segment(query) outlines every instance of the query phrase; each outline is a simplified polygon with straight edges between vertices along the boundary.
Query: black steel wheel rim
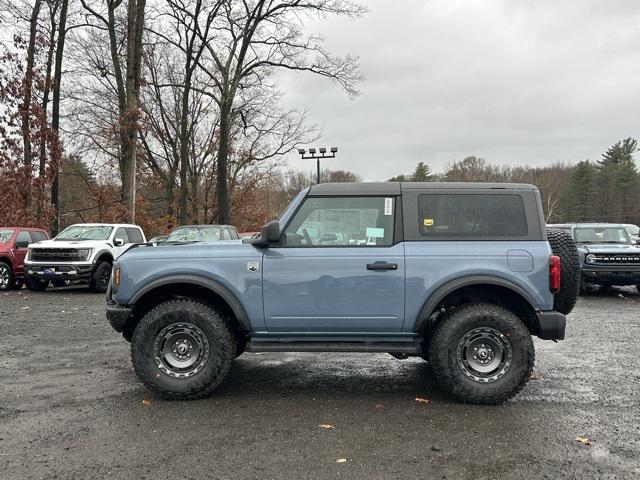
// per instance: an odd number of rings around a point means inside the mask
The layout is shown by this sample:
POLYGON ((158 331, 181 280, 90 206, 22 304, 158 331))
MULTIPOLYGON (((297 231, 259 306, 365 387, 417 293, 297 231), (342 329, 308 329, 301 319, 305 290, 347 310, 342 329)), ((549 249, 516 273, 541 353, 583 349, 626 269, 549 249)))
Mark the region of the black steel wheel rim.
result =
POLYGON ((9 270, 6 266, 2 265, 1 267, 0 265, 0 290, 6 290, 10 287, 11 275, 9 270))
POLYGON ((162 329, 156 337, 154 344, 154 357, 158 368, 167 375, 176 378, 188 378, 198 373, 206 364, 209 354, 209 344, 207 338, 200 328, 190 323, 174 323, 162 329))
POLYGON ((108 285, 110 278, 111 273, 110 268, 103 268, 99 273, 99 284, 104 288, 108 287, 108 285))
POLYGON ((473 380, 480 383, 490 383, 496 381, 506 374, 512 363, 512 347, 506 336, 497 330, 489 327, 481 327, 470 330, 459 341, 456 353, 458 366, 464 375, 473 380))

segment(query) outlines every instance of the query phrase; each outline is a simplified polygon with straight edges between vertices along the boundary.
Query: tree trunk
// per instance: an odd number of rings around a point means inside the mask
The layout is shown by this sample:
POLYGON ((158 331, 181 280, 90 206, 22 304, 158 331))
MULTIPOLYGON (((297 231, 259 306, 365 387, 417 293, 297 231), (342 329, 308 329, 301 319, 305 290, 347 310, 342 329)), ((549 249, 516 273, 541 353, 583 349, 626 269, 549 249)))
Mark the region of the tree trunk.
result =
POLYGON ((139 110, 139 98, 142 52, 142 41, 144 21, 145 0, 130 0, 128 4, 127 18, 126 81, 126 109, 120 120, 121 151, 122 199, 124 205, 127 210, 127 220, 134 224, 136 216, 136 183, 137 161, 137 142, 139 110))
MULTIPOLYGON (((42 0, 36 0, 30 18, 30 27, 25 74, 23 82, 23 93, 24 97, 21 112, 21 128, 23 140, 24 167, 27 175, 31 175, 32 155, 31 132, 31 109, 33 78, 33 71, 35 59, 35 45, 37 33, 37 26, 42 0)), ((30 195, 25 191, 25 207, 28 207, 30 203, 30 195)))
MULTIPOLYGON (((187 68, 182 98, 181 109, 180 140, 180 191, 179 214, 179 220, 181 225, 187 224, 187 211, 188 181, 187 177, 189 154, 189 138, 188 125, 189 103, 191 79, 191 71, 189 61, 187 61, 187 68)), ((188 57, 192 54, 188 51, 187 55, 188 57)))
POLYGON ((59 138, 60 102, 61 84, 64 46, 66 35, 66 23, 68 0, 62 0, 60 19, 58 29, 58 38, 55 56, 54 79, 52 106, 52 120, 51 124, 53 132, 52 145, 52 160, 51 165, 54 170, 54 177, 51 189, 51 202, 55 210, 55 214, 54 223, 52 229, 52 234, 57 235, 60 223, 59 200, 59 173, 62 167, 62 151, 59 138))
POLYGON ((217 164, 216 186, 217 222, 220 224, 230 224, 230 207, 228 186, 227 182, 228 172, 228 162, 230 146, 230 137, 232 117, 232 102, 226 99, 221 102, 220 119, 220 131, 217 164))

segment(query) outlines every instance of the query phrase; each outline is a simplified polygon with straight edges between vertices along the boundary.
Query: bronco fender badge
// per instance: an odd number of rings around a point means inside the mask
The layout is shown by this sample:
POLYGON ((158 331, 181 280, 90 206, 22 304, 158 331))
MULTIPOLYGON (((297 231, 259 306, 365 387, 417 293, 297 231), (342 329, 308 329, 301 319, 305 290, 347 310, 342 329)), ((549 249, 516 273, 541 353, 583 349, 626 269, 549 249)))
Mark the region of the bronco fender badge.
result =
POLYGON ((259 270, 259 262, 248 262, 247 265, 247 270, 251 272, 255 272, 259 270))

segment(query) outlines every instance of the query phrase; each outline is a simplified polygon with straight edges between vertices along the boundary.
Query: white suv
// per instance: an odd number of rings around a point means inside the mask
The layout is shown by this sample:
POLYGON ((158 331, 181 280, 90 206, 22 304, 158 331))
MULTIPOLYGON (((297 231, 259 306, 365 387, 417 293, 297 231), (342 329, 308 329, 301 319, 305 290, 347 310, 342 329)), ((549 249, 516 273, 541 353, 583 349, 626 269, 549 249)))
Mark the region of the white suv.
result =
POLYGON ((44 291, 51 281, 55 286, 65 285, 68 281, 83 281, 88 283, 92 291, 105 292, 108 286, 113 261, 132 245, 146 242, 145 236, 140 226, 125 224, 76 224, 66 228, 53 239, 30 244, 25 263, 25 274, 27 286, 31 291, 44 291))

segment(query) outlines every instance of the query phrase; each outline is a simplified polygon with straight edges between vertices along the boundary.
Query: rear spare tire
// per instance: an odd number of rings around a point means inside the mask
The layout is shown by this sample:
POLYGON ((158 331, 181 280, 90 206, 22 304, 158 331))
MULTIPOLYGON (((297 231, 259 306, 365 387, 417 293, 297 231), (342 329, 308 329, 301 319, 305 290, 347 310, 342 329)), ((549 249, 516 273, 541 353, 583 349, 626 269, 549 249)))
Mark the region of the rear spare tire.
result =
POLYGON ((551 247, 553 255, 560 257, 561 276, 560 285, 560 291, 554 297, 554 310, 566 315, 570 313, 575 305, 580 289, 581 276, 580 265, 577 248, 572 238, 568 233, 557 230, 547 230, 547 237, 551 247))

